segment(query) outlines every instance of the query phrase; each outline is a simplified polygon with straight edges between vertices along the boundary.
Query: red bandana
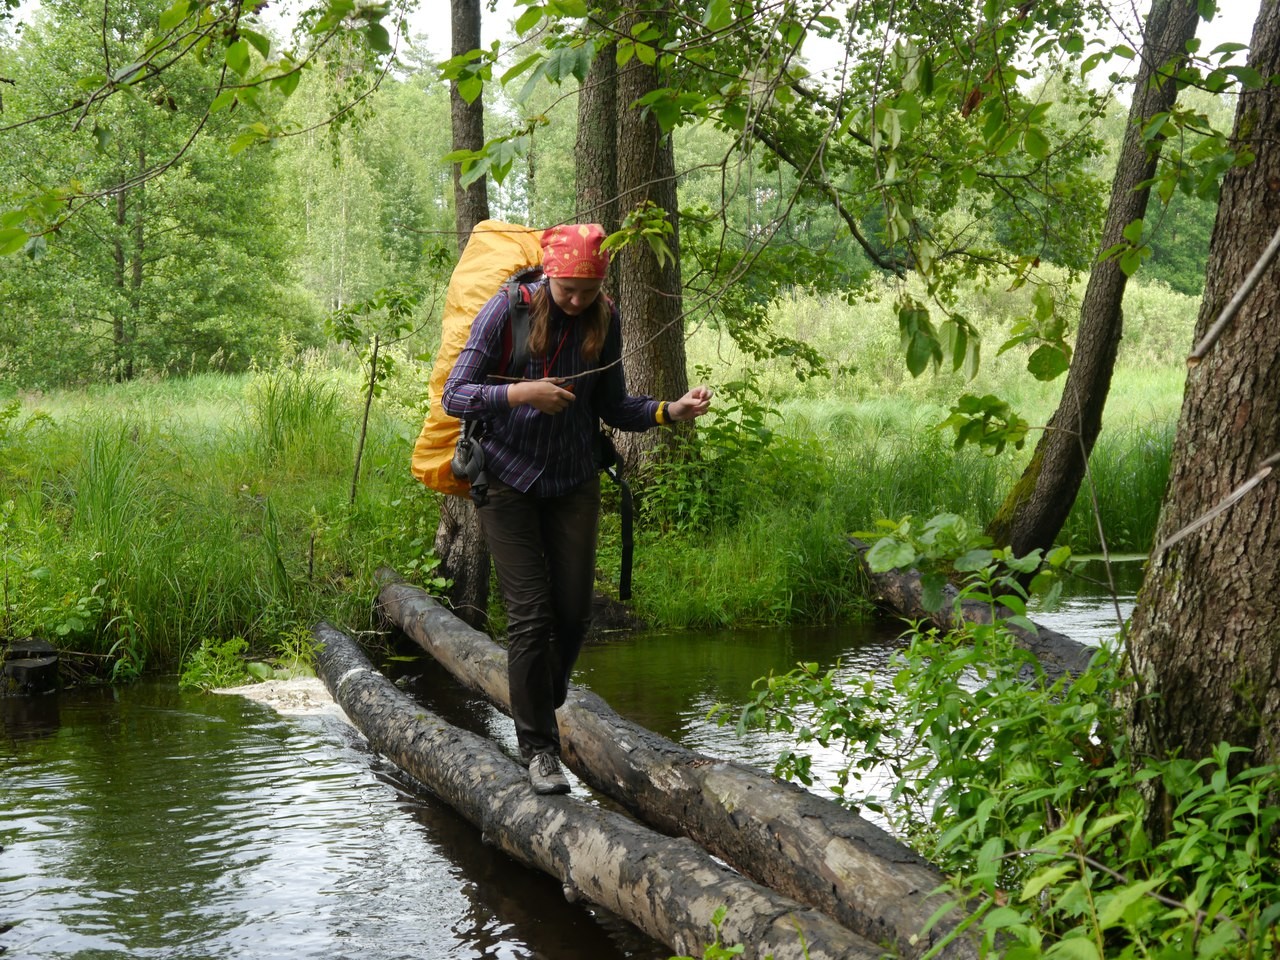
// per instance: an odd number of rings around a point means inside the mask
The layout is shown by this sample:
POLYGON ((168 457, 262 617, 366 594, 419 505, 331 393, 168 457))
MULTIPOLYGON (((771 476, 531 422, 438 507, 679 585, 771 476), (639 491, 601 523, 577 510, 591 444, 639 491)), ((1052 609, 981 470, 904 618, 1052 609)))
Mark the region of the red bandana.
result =
POLYGON ((599 248, 606 235, 602 227, 597 224, 576 224, 553 227, 544 231, 541 237, 544 272, 548 277, 586 279, 603 279, 606 275, 610 255, 599 248))

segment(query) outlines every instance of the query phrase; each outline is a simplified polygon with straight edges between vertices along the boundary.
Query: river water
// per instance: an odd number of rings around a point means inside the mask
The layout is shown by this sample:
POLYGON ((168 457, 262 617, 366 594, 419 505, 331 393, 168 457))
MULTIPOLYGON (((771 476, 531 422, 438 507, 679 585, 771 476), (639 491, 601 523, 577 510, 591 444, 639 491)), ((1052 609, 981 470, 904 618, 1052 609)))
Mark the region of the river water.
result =
MULTIPOLYGON (((273 958, 464 960, 660 960, 671 952, 600 909, 564 901, 558 884, 482 844, 477 830, 373 753, 334 707, 286 713, 242 696, 179 692, 172 677, 114 689, 79 689, 44 698, 0 701, 0 951, 3 960, 130 958, 267 960, 273 958)), ((768 767, 786 743, 775 737, 742 738, 706 715, 716 703, 746 703, 755 678, 810 660, 861 675, 881 671, 900 642, 892 624, 814 630, 645 634, 587 647, 574 680, 602 695, 619 713, 697 751, 768 767)), ((406 645, 384 668, 425 705, 452 722, 514 745, 509 720, 463 690, 438 666, 406 645)), ((1036 620, 1086 642, 1115 629, 1112 607, 1088 587, 1053 611, 1036 613, 1036 620)), ((576 783, 575 794, 590 800, 590 791, 576 783)), ((1133 600, 1125 593, 1121 609, 1126 616, 1133 600)))

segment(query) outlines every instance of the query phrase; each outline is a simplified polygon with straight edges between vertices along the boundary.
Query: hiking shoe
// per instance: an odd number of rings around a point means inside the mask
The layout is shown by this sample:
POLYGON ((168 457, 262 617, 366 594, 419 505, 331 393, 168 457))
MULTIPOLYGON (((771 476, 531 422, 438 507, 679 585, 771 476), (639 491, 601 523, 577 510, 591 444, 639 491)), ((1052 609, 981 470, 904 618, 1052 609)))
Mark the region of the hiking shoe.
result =
POLYGON ((536 794, 562 794, 570 792, 570 786, 562 770, 557 757, 549 753, 539 753, 534 756, 529 765, 529 778, 536 794))

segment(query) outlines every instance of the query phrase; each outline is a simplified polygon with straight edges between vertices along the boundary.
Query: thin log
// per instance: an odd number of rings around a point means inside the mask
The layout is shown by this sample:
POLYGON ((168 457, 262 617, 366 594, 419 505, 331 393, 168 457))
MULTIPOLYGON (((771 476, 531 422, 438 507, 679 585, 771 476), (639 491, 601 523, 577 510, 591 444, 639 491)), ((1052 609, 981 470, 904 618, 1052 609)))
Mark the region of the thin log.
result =
MULTIPOLYGON (((883 830, 831 801, 770 777, 746 765, 716 759, 691 751, 619 716, 599 696, 572 686, 566 703, 557 713, 565 762, 583 780, 662 832, 687 836, 753 880, 819 910, 871 941, 892 943, 903 957, 914 957, 947 939, 963 918, 955 911, 922 934, 933 914, 948 905, 949 899, 936 891, 946 882, 939 872, 883 830)), ((458 680, 509 712, 505 650, 452 615, 419 588, 405 583, 391 570, 378 571, 380 613, 445 666, 458 680)), ((943 945, 937 957, 964 960, 978 956, 975 942, 959 937, 943 945)))
POLYGON ((353 640, 323 621, 312 630, 320 645, 318 671, 335 700, 376 750, 424 785, 483 832, 483 838, 517 860, 559 879, 570 901, 581 896, 609 910, 681 954, 696 955, 714 938, 713 915, 722 905, 728 909, 719 929, 722 943, 743 945, 748 957, 774 956, 778 960, 879 960, 881 949, 843 928, 823 914, 740 877, 687 840, 664 837, 621 814, 566 796, 537 796, 529 784, 526 772, 490 740, 447 724, 397 688, 371 664, 353 640))
MULTIPOLYGON (((991 625, 992 611, 990 605, 965 599, 956 607, 957 589, 949 584, 944 587, 943 607, 933 612, 923 605, 920 573, 915 570, 874 573, 865 564, 865 555, 870 545, 851 537, 851 542, 869 582, 871 593, 883 610, 905 620, 926 622, 946 632, 966 623, 991 625)), ((1097 650, 1038 623, 1034 632, 1012 624, 1005 624, 1016 642, 1035 656, 1049 681, 1055 681, 1064 676, 1079 676, 1088 666, 1097 650)))

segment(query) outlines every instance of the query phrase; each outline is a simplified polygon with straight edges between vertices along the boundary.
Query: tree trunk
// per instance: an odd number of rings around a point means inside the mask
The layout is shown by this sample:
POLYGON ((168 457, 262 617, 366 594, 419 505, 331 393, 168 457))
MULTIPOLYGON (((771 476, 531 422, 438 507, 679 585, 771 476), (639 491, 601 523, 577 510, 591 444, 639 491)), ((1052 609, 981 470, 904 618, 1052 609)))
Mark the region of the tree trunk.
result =
MULTIPOLYGON (((1273 264, 1222 336, 1189 371, 1158 534, 1134 616, 1131 645, 1143 691, 1155 695, 1148 708, 1136 703, 1131 716, 1138 745, 1155 750, 1170 749, 1192 758, 1203 758, 1222 740, 1251 751, 1239 761, 1260 764, 1280 762, 1280 600, 1274 588, 1280 580, 1280 489, 1275 469, 1280 442, 1280 289, 1273 264), (1259 476, 1262 480, 1221 513, 1189 532, 1185 529, 1225 503, 1242 485, 1259 476)), ((1206 272, 1206 285, 1196 330, 1198 345, 1280 228, 1280 89, 1267 85, 1240 95, 1234 136, 1238 146, 1256 153, 1253 164, 1229 171, 1224 180, 1206 272)), ((1249 64, 1267 78, 1280 72, 1280 3, 1263 3, 1255 28, 1249 64)))
POLYGON ((490 579, 490 555, 480 527, 477 509, 469 496, 451 496, 441 498, 440 517, 434 544, 442 575, 451 580, 448 597, 451 609, 469 625, 479 630, 486 630, 490 579))
MULTIPOLYGON (((128 297, 127 282, 127 265, 128 259, 125 247, 125 238, 127 234, 127 203, 126 192, 122 190, 115 193, 115 229, 112 241, 112 250, 114 274, 113 281, 119 295, 119 303, 127 302, 128 297)), ((113 378, 118 384, 132 379, 132 361, 128 335, 127 320, 122 311, 122 307, 117 304, 112 322, 113 378)))
MULTIPOLYGON (((875 573, 865 566, 865 554, 870 545, 852 538, 851 544, 861 560, 872 598, 886 610, 901 620, 927 622, 944 632, 953 630, 966 623, 990 625, 993 611, 989 605, 975 600, 961 600, 958 612, 955 603, 959 591, 949 583, 944 588, 944 602, 941 610, 931 611, 924 606, 921 575, 916 570, 875 573)), ((1005 627, 1017 643, 1036 657, 1046 677, 1052 682, 1064 676, 1079 676, 1089 666, 1096 649, 1037 623, 1035 632, 1007 623, 1005 627)), ((1012 616, 1015 611, 1007 610, 1004 616, 1012 616)))
MULTIPOLYGON (((464 189, 461 183, 461 164, 454 164, 453 171, 456 221, 459 253, 464 249, 474 224, 490 217, 487 193, 487 178, 481 177, 464 189)), ((470 105, 460 96, 456 83, 451 85, 451 118, 453 150, 480 150, 484 145, 483 102, 479 96, 470 105)), ((452 56, 461 56, 481 47, 481 0, 451 0, 452 56)))
POLYGON ((579 222, 598 222, 608 234, 618 230, 618 120, 616 44, 609 44, 597 52, 579 92, 579 97, 574 159, 576 192, 575 219, 579 222))
MULTIPOLYGON (((633 105, 660 85, 657 70, 634 58, 617 73, 619 216, 625 216, 648 200, 668 213, 674 231, 668 242, 674 257, 662 265, 647 243, 635 242, 619 253, 615 276, 622 318, 624 361, 630 391, 669 400, 680 398, 688 389, 683 323, 682 285, 679 261, 679 230, 673 145, 670 136, 664 135, 653 115, 633 105)), ((619 451, 630 473, 648 461, 662 439, 662 431, 619 434, 619 451)), ((659 20, 658 14, 624 13, 619 22, 620 35, 627 36, 640 19, 659 20)))
MULTIPOLYGON (((1075 349, 1060 403, 1043 433, 1027 467, 986 530, 998 546, 1011 546, 1016 556, 1051 548, 1076 499, 1101 423, 1122 331, 1122 304, 1127 278, 1114 257, 1093 265, 1084 297, 1075 349)), ((1123 229, 1146 214, 1150 188, 1141 185, 1155 174, 1158 155, 1141 136, 1146 123, 1153 115, 1170 110, 1176 101, 1176 85, 1168 79, 1185 57, 1186 43, 1194 37, 1199 18, 1197 0, 1154 0, 1144 28, 1143 54, 1101 240, 1103 251, 1123 241, 1123 229)))
MULTIPOLYGON (((434 544, 442 575, 452 581, 448 596, 451 606, 466 622, 480 630, 487 625, 490 556, 481 532, 475 506, 468 497, 448 496, 441 501, 440 516, 434 544)), ((461 165, 455 164, 453 170, 458 251, 462 254, 474 225, 490 217, 487 193, 487 178, 482 177, 466 188, 461 187, 461 165)), ((468 105, 459 94, 454 83, 451 87, 451 124, 454 149, 480 150, 484 145, 483 102, 479 96, 468 105)), ((481 46, 481 0, 451 0, 452 54, 460 57, 481 46)))
MULTIPOLYGON (((892 941, 905 957, 919 956, 952 929, 958 917, 944 919, 926 935, 919 935, 931 915, 946 899, 933 893, 943 882, 941 875, 883 831, 834 803, 740 765, 699 755, 621 718, 596 695, 571 686, 569 699, 557 713, 565 761, 582 779, 664 833, 686 835, 752 879, 818 909, 871 941, 892 941)), ((467 687, 481 692, 505 711, 509 708, 505 652, 487 637, 464 626, 418 588, 405 583, 390 571, 380 570, 377 611, 436 658, 467 687)), ((942 949, 939 958, 976 958, 976 945, 962 937, 942 949)))
POLYGON ((321 645, 317 668, 330 693, 375 749, 423 784, 484 833, 484 838, 517 860, 560 879, 570 900, 583 896, 628 921, 681 954, 698 954, 713 940, 712 913, 723 904, 729 909, 719 930, 725 944, 743 944, 749 957, 773 956, 779 960, 877 960, 883 952, 822 915, 744 879, 691 844, 656 834, 622 815, 569 796, 540 797, 531 790, 525 771, 488 739, 451 726, 431 714, 374 669, 353 641, 323 622, 313 629, 321 645))

